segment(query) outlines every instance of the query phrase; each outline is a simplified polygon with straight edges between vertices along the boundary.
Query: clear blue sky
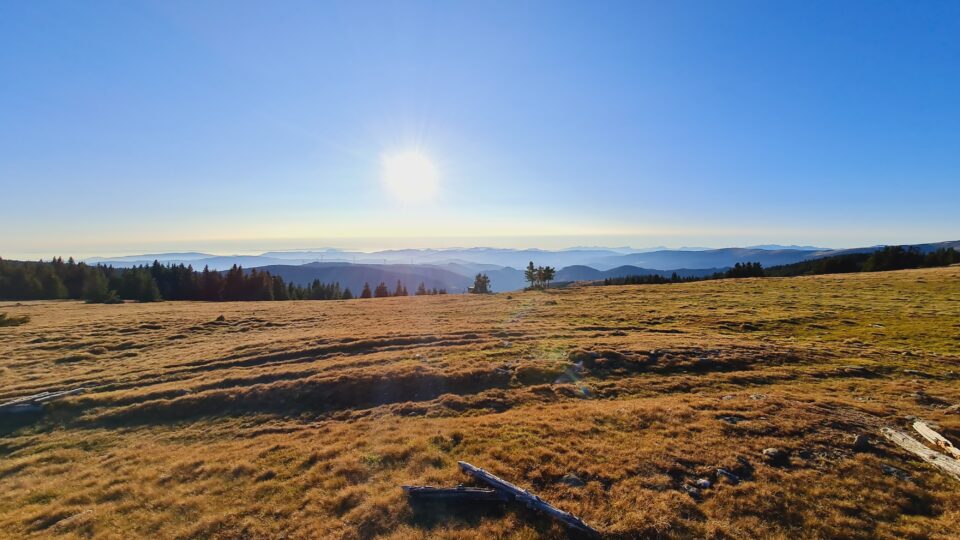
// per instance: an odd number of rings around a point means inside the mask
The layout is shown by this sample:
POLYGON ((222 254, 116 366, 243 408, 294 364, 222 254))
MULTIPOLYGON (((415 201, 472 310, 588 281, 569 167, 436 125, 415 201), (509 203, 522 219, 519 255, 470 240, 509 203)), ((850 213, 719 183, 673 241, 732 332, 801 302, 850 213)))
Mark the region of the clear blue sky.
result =
POLYGON ((740 245, 774 242, 836 246, 960 239, 960 2, 814 1, 604 2, 175 2, 6 0, 0 6, 0 256, 94 255, 181 249, 234 252, 276 248, 485 245, 559 247, 574 245, 740 245), (383 154, 417 148, 439 171, 439 190, 427 201, 399 201, 381 181, 383 154))

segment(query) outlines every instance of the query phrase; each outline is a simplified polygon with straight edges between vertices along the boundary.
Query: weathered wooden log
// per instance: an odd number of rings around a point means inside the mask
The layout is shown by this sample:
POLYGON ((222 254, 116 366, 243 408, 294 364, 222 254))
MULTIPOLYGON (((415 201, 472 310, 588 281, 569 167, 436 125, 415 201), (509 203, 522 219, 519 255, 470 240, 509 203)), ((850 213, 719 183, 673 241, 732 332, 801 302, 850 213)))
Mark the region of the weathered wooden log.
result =
POLYGON ((21 397, 12 399, 0 404, 0 408, 9 407, 19 404, 33 401, 42 397, 44 397, 50 394, 50 392, 42 392, 42 393, 26 396, 21 397))
POLYGON ((900 431, 885 427, 880 430, 887 439, 904 449, 912 453, 960 482, 960 461, 954 459, 945 455, 930 449, 907 434, 900 431))
POLYGON ((36 412, 41 410, 44 403, 65 397, 82 393, 86 390, 82 388, 52 392, 47 391, 36 394, 13 399, 0 404, 0 413, 13 413, 36 412))
POLYGON ((459 502, 463 501, 482 502, 507 502, 511 499, 504 493, 495 489, 475 488, 460 486, 453 488, 443 488, 431 486, 401 486, 404 491, 410 499, 422 501, 448 501, 459 502))
POLYGON ((586 524, 583 520, 570 513, 561 510, 544 501, 532 493, 519 487, 488 472, 463 461, 457 462, 463 472, 489 485, 495 489, 506 493, 513 500, 525 505, 530 509, 542 512, 563 523, 567 526, 581 533, 594 537, 600 537, 600 532, 586 524))
POLYGON ((960 459, 960 449, 956 448, 951 442, 920 420, 914 422, 913 427, 918 433, 933 444, 954 457, 960 459))
POLYGON ((51 393, 33 400, 36 403, 41 403, 58 399, 69 396, 83 393, 86 390, 83 388, 77 388, 77 389, 62 391, 51 393))

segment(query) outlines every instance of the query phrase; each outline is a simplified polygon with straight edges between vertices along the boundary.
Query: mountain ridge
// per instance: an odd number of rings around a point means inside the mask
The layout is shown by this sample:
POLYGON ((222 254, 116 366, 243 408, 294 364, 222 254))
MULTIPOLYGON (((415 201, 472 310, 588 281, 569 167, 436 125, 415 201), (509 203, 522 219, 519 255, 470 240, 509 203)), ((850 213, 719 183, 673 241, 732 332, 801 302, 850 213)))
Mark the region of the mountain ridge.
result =
MULTIPOLYGON (((105 258, 92 258, 85 261, 122 267, 150 264, 157 260, 163 263, 192 265, 197 271, 208 266, 211 270, 224 271, 235 265, 267 271, 299 284, 317 279, 326 282, 338 281, 352 289, 366 281, 373 286, 382 281, 392 286, 398 278, 410 289, 423 281, 430 287, 444 288, 451 292, 465 291, 477 273, 486 273, 491 279, 493 291, 499 292, 521 289, 526 285, 522 270, 528 262, 558 268, 557 281, 597 280, 632 275, 660 275, 668 278, 674 271, 684 277, 699 277, 722 271, 739 263, 758 262, 767 267, 795 263, 817 258, 853 253, 867 253, 883 248, 876 246, 842 249, 805 249, 812 246, 789 248, 774 244, 746 248, 688 249, 620 252, 613 248, 591 247, 556 250, 492 248, 408 249, 383 250, 371 253, 333 249, 306 251, 267 251, 260 255, 213 255, 200 252, 166 253, 105 258)), ((960 240, 911 245, 925 253, 943 247, 960 249, 960 240)))

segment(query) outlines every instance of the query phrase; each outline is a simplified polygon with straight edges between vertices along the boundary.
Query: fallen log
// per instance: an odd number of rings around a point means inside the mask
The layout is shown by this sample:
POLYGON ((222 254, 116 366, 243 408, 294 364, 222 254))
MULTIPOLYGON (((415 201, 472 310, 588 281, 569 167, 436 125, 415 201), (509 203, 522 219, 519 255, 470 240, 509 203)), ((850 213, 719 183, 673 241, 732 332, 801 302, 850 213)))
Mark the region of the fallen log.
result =
POLYGON ((0 413, 28 413, 39 412, 42 408, 44 403, 65 397, 82 393, 86 390, 83 388, 75 388, 77 389, 58 391, 54 392, 46 391, 36 394, 12 399, 0 404, 0 413))
POLYGON ((588 525, 581 519, 570 513, 561 510, 544 501, 532 493, 494 475, 482 469, 462 461, 457 462, 463 472, 489 485, 493 488, 508 495, 509 499, 521 503, 533 510, 540 511, 561 522, 570 528, 592 537, 601 537, 600 532, 588 525))
POLYGON ((44 396, 37 398, 33 401, 37 403, 41 403, 65 397, 82 393, 86 390, 82 388, 78 388, 72 390, 62 391, 50 393, 44 396))
POLYGON ((493 489, 465 487, 461 485, 454 488, 443 488, 431 486, 401 486, 409 499, 421 501, 446 501, 459 502, 463 501, 482 502, 507 502, 511 499, 503 492, 493 489))
POLYGON ((21 397, 12 399, 0 404, 0 408, 11 407, 15 405, 33 401, 42 397, 44 397, 50 394, 50 392, 42 392, 42 393, 26 396, 21 397))
POLYGON ((954 457, 960 459, 960 449, 956 448, 951 442, 920 420, 914 422, 913 427, 918 433, 933 444, 954 457))
POLYGON ((919 457, 928 463, 936 467, 956 480, 960 481, 960 461, 954 459, 945 455, 930 449, 904 432, 885 427, 880 430, 882 435, 892 442, 911 453, 919 457))

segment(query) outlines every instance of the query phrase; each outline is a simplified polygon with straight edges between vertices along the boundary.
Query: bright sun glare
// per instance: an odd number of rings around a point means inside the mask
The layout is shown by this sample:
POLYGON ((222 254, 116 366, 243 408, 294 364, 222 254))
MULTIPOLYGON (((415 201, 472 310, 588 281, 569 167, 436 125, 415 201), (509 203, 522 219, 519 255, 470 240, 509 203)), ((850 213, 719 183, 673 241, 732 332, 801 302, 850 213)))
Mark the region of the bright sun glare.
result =
POLYGON ((430 159, 418 150, 408 150, 399 152, 386 154, 382 157, 382 173, 384 182, 397 198, 404 201, 425 201, 431 199, 436 191, 439 178, 437 169, 430 159))

